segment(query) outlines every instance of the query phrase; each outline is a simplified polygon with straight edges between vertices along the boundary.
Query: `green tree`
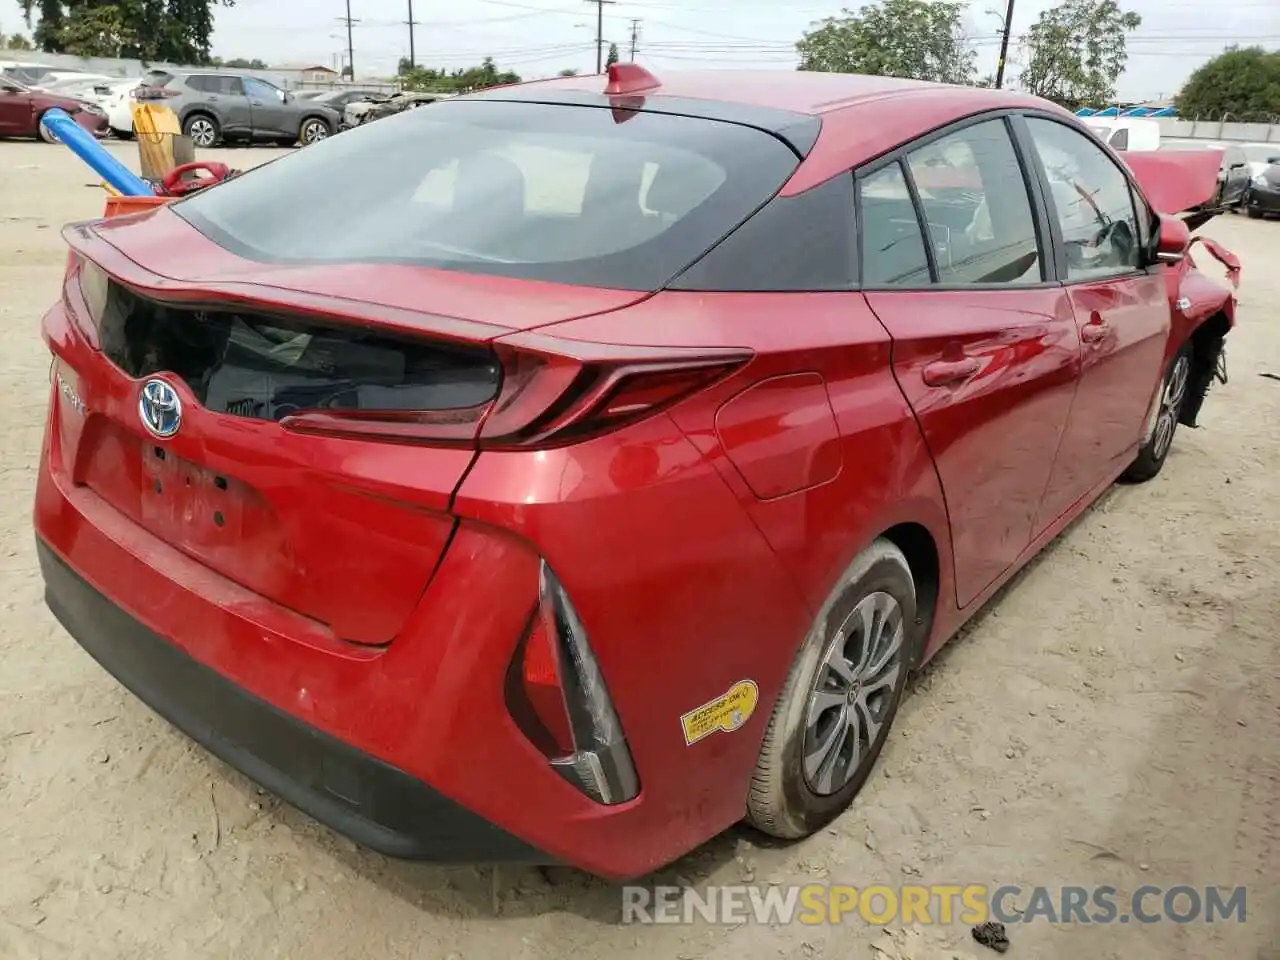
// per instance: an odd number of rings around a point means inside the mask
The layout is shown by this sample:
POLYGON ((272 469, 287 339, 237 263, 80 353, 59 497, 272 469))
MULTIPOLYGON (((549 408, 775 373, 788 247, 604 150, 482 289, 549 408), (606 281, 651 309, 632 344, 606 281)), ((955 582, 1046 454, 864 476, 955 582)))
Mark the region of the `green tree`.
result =
POLYGON ((880 0, 865 5, 857 13, 845 8, 841 16, 828 18, 813 25, 797 44, 802 70, 879 75, 953 83, 969 83, 975 72, 975 54, 967 40, 963 26, 964 3, 954 0, 880 0))
POLYGON ((221 63, 221 66, 232 68, 262 70, 269 70, 270 65, 259 59, 234 58, 221 63))
POLYGON ((1127 64, 1126 34, 1143 22, 1137 13, 1122 10, 1116 0, 1066 0, 1057 6, 1043 12, 1029 31, 1023 44, 1025 68, 1020 75, 1020 82, 1030 92, 1069 107, 1106 104, 1114 100, 1116 82, 1127 64))
POLYGON ((450 71, 427 68, 402 69, 399 75, 401 84, 404 90, 456 93, 521 82, 520 75, 510 71, 499 71, 493 59, 487 56, 480 66, 450 71))
POLYGON ((579 71, 575 68, 567 68, 559 71, 557 75, 560 77, 574 77, 579 75, 579 71))
POLYGON ((1194 71, 1175 99, 1179 115, 1188 119, 1221 119, 1230 114, 1231 119, 1246 122, 1273 123, 1280 119, 1280 52, 1268 52, 1260 47, 1230 48, 1194 71))
POLYGON ((3 38, 3 45, 4 49, 15 51, 29 51, 33 49, 32 43, 28 38, 21 34, 13 34, 3 38))
POLYGON ((618 48, 616 43, 610 43, 609 46, 606 61, 606 68, 619 62, 620 56, 618 48))
POLYGON ((81 7, 68 17, 61 31, 62 49, 67 53, 83 57, 119 57, 137 48, 138 42, 134 24, 128 21, 120 8, 115 6, 81 7))
POLYGON ((18 0, 28 24, 35 23, 34 40, 40 49, 50 52, 71 52, 69 45, 83 48, 109 45, 112 39, 124 39, 116 55, 147 60, 162 60, 191 64, 204 64, 210 62, 210 46, 213 27, 213 8, 218 5, 233 6, 236 0, 18 0))

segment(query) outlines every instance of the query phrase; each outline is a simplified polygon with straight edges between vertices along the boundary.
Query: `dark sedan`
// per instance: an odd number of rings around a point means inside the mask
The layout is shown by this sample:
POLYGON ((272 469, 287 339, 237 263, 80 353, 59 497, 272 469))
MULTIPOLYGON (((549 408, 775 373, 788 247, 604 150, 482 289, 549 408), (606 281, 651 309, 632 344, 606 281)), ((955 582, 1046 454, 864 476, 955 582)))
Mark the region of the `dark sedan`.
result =
POLYGON ((1219 185, 1216 200, 1218 206, 1228 208, 1237 207, 1244 202, 1250 183, 1250 168, 1248 159, 1241 147, 1227 146, 1224 150, 1219 175, 1219 185))
POLYGON ((61 108, 73 117, 80 126, 99 137, 105 136, 108 131, 108 121, 105 111, 98 105, 76 98, 35 90, 12 78, 0 78, 0 137, 37 137, 47 142, 57 141, 43 126, 41 120, 46 112, 54 107, 61 108))
POLYGON ((340 89, 321 92, 309 98, 312 102, 326 106, 336 111, 342 117, 345 113, 345 109, 349 104, 366 100, 374 96, 378 96, 377 92, 364 89, 340 89))
POLYGON ((1276 155, 1268 158, 1269 165, 1260 173, 1253 177, 1246 196, 1245 209, 1248 216, 1252 218, 1259 218, 1264 216, 1280 214, 1280 152, 1276 155))

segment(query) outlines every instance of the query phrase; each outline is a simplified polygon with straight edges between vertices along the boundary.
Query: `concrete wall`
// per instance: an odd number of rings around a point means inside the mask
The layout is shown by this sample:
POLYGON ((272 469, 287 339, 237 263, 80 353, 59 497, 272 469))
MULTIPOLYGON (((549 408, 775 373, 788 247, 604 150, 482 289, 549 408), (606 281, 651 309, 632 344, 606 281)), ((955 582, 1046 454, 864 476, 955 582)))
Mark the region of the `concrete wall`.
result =
POLYGON ((1162 138, 1185 139, 1199 139, 1262 143, 1272 142, 1280 144, 1280 125, 1274 124, 1240 123, 1228 121, 1190 121, 1173 118, 1155 118, 1160 127, 1162 138))

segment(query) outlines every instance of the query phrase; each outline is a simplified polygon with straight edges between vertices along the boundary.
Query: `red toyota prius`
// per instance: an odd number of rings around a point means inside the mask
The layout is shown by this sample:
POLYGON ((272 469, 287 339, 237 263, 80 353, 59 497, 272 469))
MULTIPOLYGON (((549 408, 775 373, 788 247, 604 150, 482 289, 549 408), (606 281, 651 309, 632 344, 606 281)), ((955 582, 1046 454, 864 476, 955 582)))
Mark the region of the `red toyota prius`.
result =
POLYGON ((389 855, 444 861, 564 862, 612 879, 644 875, 741 819, 778 838, 809 835, 847 808, 872 771, 912 672, 1003 583, 1116 479, 1145 480, 1161 471, 1178 423, 1193 427, 1234 321, 1235 296, 1194 268, 1184 212, 1212 196, 1219 162, 1208 150, 1125 164, 1066 112, 1028 95, 880 78, 775 72, 654 75, 626 65, 603 77, 566 78, 466 95, 353 131, 151 212, 66 228, 72 253, 61 300, 42 321, 55 362, 34 518, 48 604, 69 633, 122 684, 213 753, 332 828, 389 855))

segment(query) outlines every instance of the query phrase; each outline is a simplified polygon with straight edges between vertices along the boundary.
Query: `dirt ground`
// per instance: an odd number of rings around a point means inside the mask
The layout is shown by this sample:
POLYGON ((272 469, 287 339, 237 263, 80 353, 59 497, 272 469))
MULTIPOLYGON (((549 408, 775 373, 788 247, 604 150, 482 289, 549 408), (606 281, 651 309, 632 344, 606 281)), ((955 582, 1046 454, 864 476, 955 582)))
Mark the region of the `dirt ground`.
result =
MULTIPOLYGON (((766 845, 744 829, 719 838, 660 874, 666 883, 758 883, 1113 885, 1125 893, 1142 884, 1247 885, 1246 923, 1082 926, 1039 923, 1011 927, 1012 958, 1280 958, 1280 652, 1280 382, 1260 375, 1280 372, 1280 224, 1228 216, 1207 228, 1244 260, 1239 326, 1230 341, 1230 385, 1215 389, 1199 431, 1181 430, 1164 474, 1150 485, 1114 489, 991 605, 914 686, 877 773, 854 808, 821 835, 790 848, 766 845)), ((56 296, 65 257, 58 226, 100 212, 103 194, 73 155, 53 145, 0 144, 0 599, 0 958, 424 958, 458 960, 631 957, 742 960, 878 957, 876 942, 910 960, 992 955, 960 925, 916 929, 888 948, 883 931, 856 919, 839 926, 621 926, 619 890, 569 871, 435 867, 395 862, 364 852, 274 800, 173 731, 103 672, 57 626, 42 602, 29 518, 50 364, 38 333, 38 318, 56 296)), ((219 157, 243 168, 280 152, 237 150, 219 157)))

